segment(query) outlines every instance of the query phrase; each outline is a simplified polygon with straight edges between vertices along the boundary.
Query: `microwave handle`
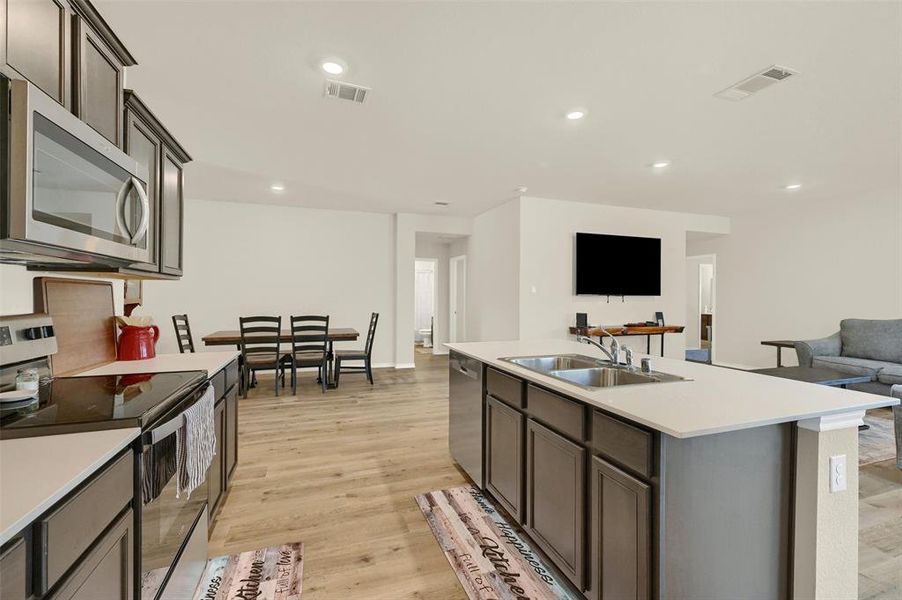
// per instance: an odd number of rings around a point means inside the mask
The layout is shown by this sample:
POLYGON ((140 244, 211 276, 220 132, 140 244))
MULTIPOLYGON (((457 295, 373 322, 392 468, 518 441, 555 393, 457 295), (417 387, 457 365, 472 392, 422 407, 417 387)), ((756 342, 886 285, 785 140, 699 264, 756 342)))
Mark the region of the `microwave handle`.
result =
POLYGON ((124 181, 117 195, 115 213, 118 226, 121 231, 131 236, 131 232, 125 220, 125 202, 128 195, 129 191, 133 184, 133 178, 130 178, 124 181))
POLYGON ((142 214, 140 223, 136 231, 131 238, 131 243, 136 244, 147 232, 149 225, 149 199, 144 188, 136 178, 132 177, 131 180, 132 187, 136 190, 142 203, 142 214))

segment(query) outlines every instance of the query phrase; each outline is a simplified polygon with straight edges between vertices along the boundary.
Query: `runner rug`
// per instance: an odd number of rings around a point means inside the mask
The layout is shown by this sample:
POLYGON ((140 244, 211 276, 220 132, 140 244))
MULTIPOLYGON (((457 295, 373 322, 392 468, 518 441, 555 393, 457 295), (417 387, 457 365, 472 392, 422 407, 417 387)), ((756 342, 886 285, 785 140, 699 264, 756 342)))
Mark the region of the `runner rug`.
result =
MULTIPOLYGON (((301 596, 304 547, 302 543, 280 545, 229 555, 225 555, 209 559, 203 576, 194 594, 194 600, 299 600, 301 596)), ((147 585, 154 572, 146 574, 142 583, 147 585)), ((165 576, 166 569, 159 569, 165 572, 160 576, 165 576)))
POLYGON ((570 590, 569 585, 535 552, 527 541, 519 535, 518 529, 510 524, 474 486, 463 486, 419 495, 416 500, 441 548, 467 594, 471 600, 513 600, 529 598, 535 600, 575 600, 581 597, 570 590))

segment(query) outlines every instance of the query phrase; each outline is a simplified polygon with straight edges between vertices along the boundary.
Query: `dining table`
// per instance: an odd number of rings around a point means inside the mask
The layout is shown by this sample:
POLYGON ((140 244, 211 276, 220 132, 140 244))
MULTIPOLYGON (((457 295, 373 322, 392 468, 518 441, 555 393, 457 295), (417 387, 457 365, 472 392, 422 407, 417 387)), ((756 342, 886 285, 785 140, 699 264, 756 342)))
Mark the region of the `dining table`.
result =
MULTIPOLYGON (((360 333, 355 328, 335 328, 329 327, 327 334, 327 358, 328 362, 326 375, 327 385, 331 390, 336 387, 333 375, 333 344, 337 341, 355 341, 359 339, 360 333)), ((240 351, 242 338, 239 330, 219 330, 202 337, 203 343, 207 346, 236 346, 240 351)), ((291 329, 282 329, 279 334, 279 343, 291 344, 293 340, 291 329)), ((272 336, 267 334, 249 334, 248 337, 260 342, 273 342, 272 336)), ((297 335, 295 339, 303 340, 312 336, 297 335)))

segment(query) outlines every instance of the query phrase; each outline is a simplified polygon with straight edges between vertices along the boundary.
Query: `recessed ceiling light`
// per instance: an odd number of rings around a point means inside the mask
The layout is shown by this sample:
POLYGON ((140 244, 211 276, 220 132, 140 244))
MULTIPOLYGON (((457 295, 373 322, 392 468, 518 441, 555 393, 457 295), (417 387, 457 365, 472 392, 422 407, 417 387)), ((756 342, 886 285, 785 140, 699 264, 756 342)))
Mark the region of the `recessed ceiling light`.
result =
POLYGON ((651 166, 656 169, 666 168, 667 167, 671 165, 670 161, 662 160, 663 161, 658 161, 654 162, 651 166))
POLYGON ((789 184, 784 186, 785 191, 786 190, 796 190, 801 189, 802 185, 798 183, 792 183, 794 184, 789 184))
POLYGON ((322 63, 321 67, 323 71, 330 75, 341 75, 345 70, 345 66, 335 60, 327 60, 322 63))
POLYGON ((285 190, 285 185, 281 183, 274 183, 270 185, 270 189, 275 192, 281 192, 285 190))
POLYGON ((582 110, 572 110, 565 115, 568 120, 579 120, 585 117, 586 112, 582 110))

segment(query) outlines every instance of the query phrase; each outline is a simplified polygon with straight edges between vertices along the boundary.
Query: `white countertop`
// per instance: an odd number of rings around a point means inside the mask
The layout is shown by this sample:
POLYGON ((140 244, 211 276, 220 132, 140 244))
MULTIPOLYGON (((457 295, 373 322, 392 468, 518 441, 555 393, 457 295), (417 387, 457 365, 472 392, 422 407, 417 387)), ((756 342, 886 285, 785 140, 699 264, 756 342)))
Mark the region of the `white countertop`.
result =
POLYGON ((73 376, 129 375, 128 374, 173 372, 184 371, 206 371, 209 377, 221 370, 239 355, 239 351, 224 351, 187 353, 158 354, 155 358, 142 360, 122 361, 117 361, 79 373, 73 376))
MULTIPOLYGON (((629 385, 590 390, 537 373, 498 359, 508 357, 554 354, 581 354, 601 358, 605 358, 598 349, 586 344, 565 340, 453 343, 445 344, 450 349, 543 386, 675 437, 686 438, 899 404, 899 400, 861 392, 795 381, 737 370, 659 357, 651 357, 653 370, 688 378, 692 381, 629 385)), ((634 362, 639 365, 639 357, 638 353, 634 362)))
POLYGON ((18 439, 0 440, 0 545, 6 542, 87 478, 124 448, 141 433, 139 427, 91 432, 43 436, 18 439))

